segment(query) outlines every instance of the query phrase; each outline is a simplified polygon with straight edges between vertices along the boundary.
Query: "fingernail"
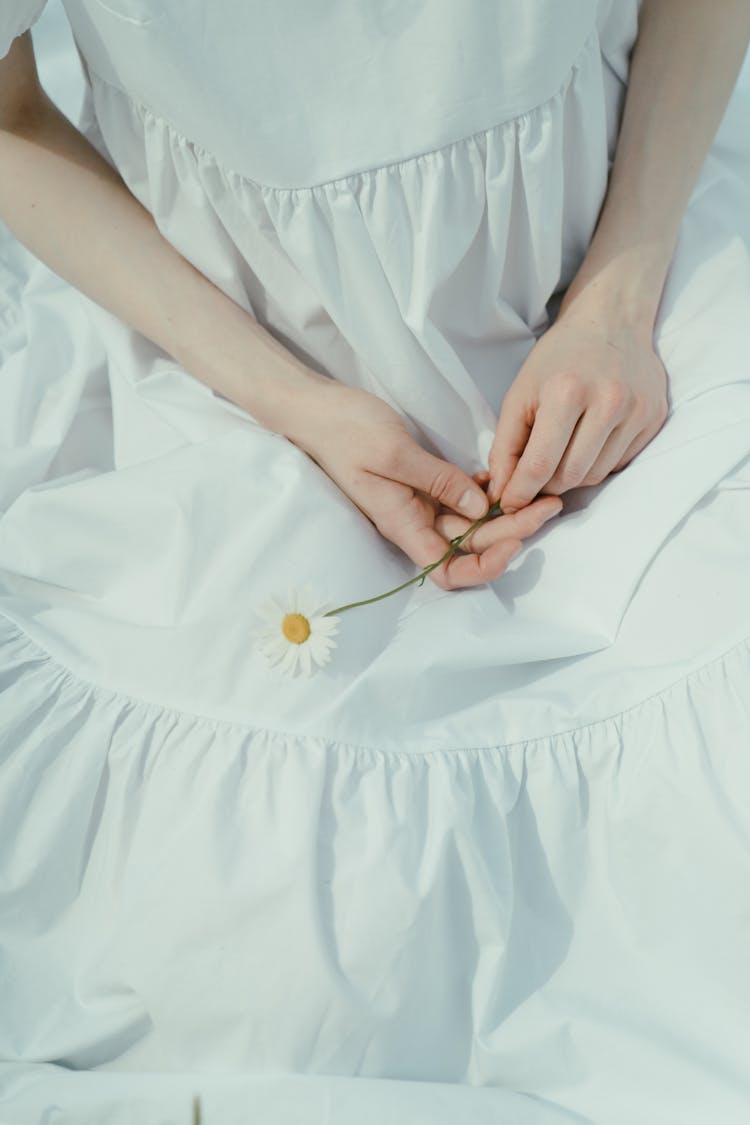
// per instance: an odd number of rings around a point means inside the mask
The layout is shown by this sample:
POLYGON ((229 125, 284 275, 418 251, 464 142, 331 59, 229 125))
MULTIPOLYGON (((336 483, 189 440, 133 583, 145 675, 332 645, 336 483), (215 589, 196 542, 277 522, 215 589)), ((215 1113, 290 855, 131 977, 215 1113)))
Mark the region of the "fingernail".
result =
POLYGON ((560 508, 551 512, 545 516, 543 522, 547 522, 550 519, 554 517, 559 515, 562 511, 562 505, 560 508))
POLYGON ((496 482, 492 479, 490 479, 487 489, 487 495, 491 502, 493 502, 497 499, 499 499, 496 492, 497 487, 496 482))
POLYGON ((485 511, 485 505, 483 500, 477 493, 472 490, 466 490, 459 501, 458 508, 468 515, 477 518, 481 517, 485 511))
POLYGON ((516 558, 523 548, 523 545, 519 545, 518 547, 514 549, 508 560, 509 562, 516 558))

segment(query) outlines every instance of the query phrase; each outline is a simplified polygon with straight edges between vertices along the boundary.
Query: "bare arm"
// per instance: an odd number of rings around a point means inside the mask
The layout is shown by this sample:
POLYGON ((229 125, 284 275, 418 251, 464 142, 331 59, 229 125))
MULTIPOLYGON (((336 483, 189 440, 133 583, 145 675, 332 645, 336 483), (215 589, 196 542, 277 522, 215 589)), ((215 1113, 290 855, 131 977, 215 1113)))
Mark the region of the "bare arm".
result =
POLYGON ((750 0, 643 0, 637 41, 632 58, 627 97, 608 192, 589 251, 564 300, 565 309, 579 301, 601 306, 608 318, 621 318, 651 333, 683 213, 734 86, 750 39, 750 0))
POLYGON ((750 37, 750 0, 643 0, 622 123, 608 189, 591 245, 564 298, 555 324, 537 343, 505 396, 489 461, 492 480, 488 493, 491 500, 500 499, 505 512, 520 509, 542 491, 557 495, 576 486, 598 484, 608 475, 625 467, 657 434, 667 417, 667 375, 653 347, 654 324, 683 213, 735 83, 750 37))
MULTIPOLYGON (((479 518, 489 507, 480 482, 456 466, 430 454, 414 441, 398 413, 376 396, 319 374, 302 364, 248 314, 182 257, 160 232, 152 217, 130 192, 118 174, 56 108, 39 85, 30 33, 19 36, 0 65, 0 216, 22 244, 60 276, 159 345, 188 372, 244 409, 265 427, 284 435, 307 453, 390 541, 422 568, 444 556, 448 543, 435 524, 441 505, 479 518)), ((495 519, 492 541, 448 560, 430 574, 430 580, 445 589, 482 584, 500 576, 524 537, 533 534, 562 505, 548 496, 515 517, 495 519)))
POLYGON ((185 370, 248 411, 264 426, 293 438, 308 408, 312 391, 329 380, 303 365, 247 313, 181 256, 159 231, 151 215, 129 191, 119 175, 54 105, 39 84, 29 32, 16 39, 0 67, 0 216, 19 241, 61 277, 131 325, 177 359, 185 370))

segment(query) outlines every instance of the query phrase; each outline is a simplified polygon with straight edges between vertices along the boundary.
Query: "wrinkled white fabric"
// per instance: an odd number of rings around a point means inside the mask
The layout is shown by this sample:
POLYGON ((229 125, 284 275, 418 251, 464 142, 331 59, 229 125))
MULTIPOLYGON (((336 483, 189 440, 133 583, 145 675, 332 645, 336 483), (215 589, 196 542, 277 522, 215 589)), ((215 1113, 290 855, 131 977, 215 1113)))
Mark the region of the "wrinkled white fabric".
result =
POLYGON ((15 38, 26 32, 37 22, 45 7, 46 0, 17 0, 10 2, 5 1, 0 9, 0 57, 4 57, 8 52, 15 38))
MULTIPOLYGON (((310 1121, 393 1120, 623 1123, 743 1122, 750 1112, 747 896, 750 828, 741 798, 750 780, 750 344, 750 155, 745 134, 750 83, 738 87, 685 215, 656 330, 670 379, 670 415, 661 432, 622 474, 567 495, 564 514, 540 530, 497 583, 448 595, 429 584, 343 616, 332 663, 308 681, 280 679, 252 645, 253 610, 267 596, 309 580, 335 605, 382 593, 415 571, 303 452, 192 378, 158 348, 69 286, 7 236, 2 244, 0 346, 0 962, 0 1080, 19 1123, 53 1098, 110 1125, 126 1086, 113 1071, 151 1076, 142 1121, 169 1119, 203 1073, 218 1114, 231 1114, 230 1088, 274 1125, 310 1121), (74 1079, 43 1063, 103 1072, 74 1079), (215 1073, 245 1075, 222 1087, 215 1073)), ((501 400, 583 256, 607 185, 638 4, 468 3, 428 0, 397 5, 65 0, 88 85, 80 126, 184 256, 314 367, 391 402, 425 446, 472 472, 485 465, 501 400)), ((39 3, 0 8, 0 46, 37 19, 39 3)))

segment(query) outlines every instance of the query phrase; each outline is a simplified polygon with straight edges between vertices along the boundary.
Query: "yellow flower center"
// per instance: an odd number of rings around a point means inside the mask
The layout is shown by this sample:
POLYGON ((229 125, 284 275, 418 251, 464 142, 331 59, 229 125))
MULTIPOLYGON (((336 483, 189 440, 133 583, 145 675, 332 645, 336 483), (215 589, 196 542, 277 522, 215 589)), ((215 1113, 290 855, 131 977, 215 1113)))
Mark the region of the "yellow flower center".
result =
POLYGON ((282 631, 286 639, 291 642, 297 644, 302 644, 307 640, 311 632, 310 626, 307 618, 300 614, 296 613, 292 613, 285 616, 282 622, 282 631))

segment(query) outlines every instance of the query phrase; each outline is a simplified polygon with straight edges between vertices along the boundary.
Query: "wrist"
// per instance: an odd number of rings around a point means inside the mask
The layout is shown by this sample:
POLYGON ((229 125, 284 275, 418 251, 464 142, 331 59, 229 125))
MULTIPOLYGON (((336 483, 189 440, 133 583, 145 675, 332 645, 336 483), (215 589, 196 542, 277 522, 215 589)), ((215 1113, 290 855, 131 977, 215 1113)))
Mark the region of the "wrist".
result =
POLYGON ((627 192, 616 174, 615 168, 596 229, 587 252, 561 303, 560 314, 567 314, 575 309, 577 314, 652 338, 656 319, 677 236, 677 222, 664 220, 658 227, 644 194, 631 185, 627 192))
POLYGON ((306 436, 320 410, 319 399, 333 380, 307 366, 254 321, 251 321, 253 329, 247 350, 239 365, 231 370, 234 393, 228 395, 266 429, 279 434, 303 448, 306 436))
MULTIPOLYGON (((266 387, 263 404, 257 409, 265 410, 268 420, 264 425, 285 437, 303 451, 313 456, 314 436, 318 430, 319 419, 327 413, 335 413, 327 398, 341 388, 341 384, 331 377, 321 375, 312 369, 296 362, 279 374, 274 385, 271 401, 266 387)), ((263 421, 258 414, 253 414, 259 421, 263 421)))
POLYGON ((167 318, 178 331, 174 331, 171 352, 186 370, 208 386, 243 409, 262 426, 299 444, 307 428, 306 424, 316 413, 318 396, 333 380, 308 366, 289 350, 248 312, 201 275, 193 273, 196 291, 180 304, 180 309, 191 308, 192 314, 188 319, 171 308, 167 318))
POLYGON ((592 254, 587 256, 566 291, 560 306, 559 315, 567 320, 580 318, 587 321, 606 325, 614 330, 625 330, 652 340, 667 269, 663 262, 663 257, 656 248, 650 251, 640 247, 624 250, 606 259, 599 258, 592 242, 592 254))

